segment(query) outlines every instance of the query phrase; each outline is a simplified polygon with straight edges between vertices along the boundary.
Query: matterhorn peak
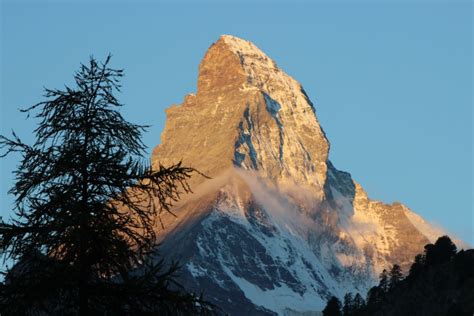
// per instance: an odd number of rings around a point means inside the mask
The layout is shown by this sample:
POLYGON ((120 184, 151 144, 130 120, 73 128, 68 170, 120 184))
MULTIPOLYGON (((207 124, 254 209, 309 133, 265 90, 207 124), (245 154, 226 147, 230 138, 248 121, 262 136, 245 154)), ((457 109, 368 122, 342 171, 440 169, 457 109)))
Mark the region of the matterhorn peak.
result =
POLYGON ((254 44, 248 41, 229 35, 222 35, 208 50, 200 65, 199 69, 198 92, 209 92, 209 90, 216 91, 217 89, 234 88, 264 88, 265 83, 269 78, 273 74, 279 73, 280 71, 274 62, 254 44))
POLYGON ((402 204, 387 204, 370 199, 361 186, 353 180, 350 174, 336 169, 329 160, 329 143, 318 121, 315 108, 298 82, 276 66, 275 62, 252 43, 230 35, 222 35, 207 51, 199 66, 197 92, 188 94, 180 105, 174 105, 166 110, 167 118, 160 144, 154 150, 152 160, 155 167, 180 162, 196 169, 212 178, 192 177, 190 183, 194 193, 187 196, 173 208, 175 217, 165 213, 162 218, 166 228, 158 232, 162 251, 179 257, 185 266, 181 281, 187 288, 202 292, 230 315, 301 315, 321 311, 326 300, 334 295, 342 299, 345 292, 365 292, 376 283, 378 274, 384 269, 396 263, 406 269, 415 255, 423 250, 423 246, 439 235, 430 225, 402 204))
POLYGON ((209 48, 199 66, 198 88, 196 96, 189 94, 181 105, 172 107, 167 110, 168 118, 162 138, 162 142, 154 151, 153 160, 167 163, 182 160, 184 164, 190 165, 212 176, 216 176, 232 167, 258 171, 262 175, 277 182, 291 181, 299 184, 306 185, 323 197, 323 187, 326 179, 329 144, 316 116, 313 106, 301 85, 294 79, 278 68, 275 62, 252 43, 229 35, 223 35, 209 48))

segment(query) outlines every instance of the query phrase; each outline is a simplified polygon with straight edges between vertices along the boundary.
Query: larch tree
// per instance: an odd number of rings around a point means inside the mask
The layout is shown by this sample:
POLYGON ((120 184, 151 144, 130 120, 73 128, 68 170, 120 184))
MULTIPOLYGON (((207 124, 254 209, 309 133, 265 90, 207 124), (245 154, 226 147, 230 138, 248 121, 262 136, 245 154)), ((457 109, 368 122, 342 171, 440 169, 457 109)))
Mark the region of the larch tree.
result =
POLYGON ((5 315, 57 315, 126 314, 148 313, 173 314, 206 313, 210 311, 209 305, 201 299, 185 292, 173 279, 177 264, 166 265, 153 254, 156 248, 156 223, 162 212, 171 212, 170 208, 183 192, 190 192, 187 180, 196 170, 178 164, 153 170, 144 158, 145 147, 140 138, 146 127, 127 122, 118 111, 121 104, 113 93, 120 91, 120 82, 123 72, 109 67, 110 55, 102 64, 91 58, 88 64, 82 65, 74 77, 75 86, 57 90, 46 89, 45 101, 23 110, 39 119, 35 142, 29 146, 14 134, 11 138, 0 136, 0 146, 3 156, 15 152, 22 156, 15 173, 15 182, 9 193, 15 197, 15 216, 9 220, 0 222, 1 249, 16 265, 5 273, 5 280, 0 285, 0 314, 5 315))

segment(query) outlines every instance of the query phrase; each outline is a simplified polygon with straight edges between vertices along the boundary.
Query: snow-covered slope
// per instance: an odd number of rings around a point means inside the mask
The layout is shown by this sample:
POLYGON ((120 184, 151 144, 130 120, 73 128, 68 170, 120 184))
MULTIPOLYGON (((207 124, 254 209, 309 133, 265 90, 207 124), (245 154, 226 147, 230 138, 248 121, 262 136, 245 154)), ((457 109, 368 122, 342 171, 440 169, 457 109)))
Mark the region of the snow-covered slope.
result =
POLYGON ((373 284, 381 270, 396 262, 406 268, 412 259, 431 238, 432 227, 400 203, 387 204, 369 199, 367 195, 348 173, 337 170, 328 159, 329 143, 317 119, 314 107, 300 84, 277 67, 275 63, 252 43, 226 34, 211 46, 200 64, 197 93, 186 96, 184 102, 167 110, 167 120, 160 144, 155 148, 152 159, 154 165, 175 163, 182 160, 183 164, 194 167, 213 178, 194 177, 191 182, 194 192, 176 205, 177 218, 164 215, 165 230, 159 230, 162 252, 179 259, 185 267, 180 280, 189 288, 204 292, 206 296, 232 315, 263 315, 267 314, 294 315, 320 311, 329 295, 341 296, 348 291, 364 292, 373 284))

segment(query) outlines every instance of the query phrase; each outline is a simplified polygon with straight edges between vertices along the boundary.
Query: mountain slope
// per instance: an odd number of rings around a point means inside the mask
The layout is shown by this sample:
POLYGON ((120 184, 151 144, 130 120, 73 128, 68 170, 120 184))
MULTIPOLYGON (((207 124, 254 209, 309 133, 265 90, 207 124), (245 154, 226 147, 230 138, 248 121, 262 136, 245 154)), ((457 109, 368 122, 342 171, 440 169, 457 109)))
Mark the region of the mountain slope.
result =
POLYGON ((164 214, 165 231, 160 229, 161 251, 180 259, 186 268, 182 275, 182 282, 191 289, 205 292, 207 297, 222 307, 230 314, 241 315, 320 311, 330 295, 342 296, 347 291, 367 292, 382 269, 396 262, 405 268, 432 236, 427 233, 432 228, 404 205, 396 203, 390 205, 370 200, 360 185, 355 182, 348 173, 337 170, 328 159, 330 144, 318 121, 314 107, 300 84, 277 67, 275 63, 252 43, 225 34, 209 48, 199 67, 197 94, 187 95, 181 105, 174 105, 167 110, 167 120, 160 144, 154 149, 152 160, 153 166, 173 164, 182 159, 184 165, 194 167, 212 178, 195 177, 190 181, 195 193, 186 197, 175 206, 176 218, 164 214))

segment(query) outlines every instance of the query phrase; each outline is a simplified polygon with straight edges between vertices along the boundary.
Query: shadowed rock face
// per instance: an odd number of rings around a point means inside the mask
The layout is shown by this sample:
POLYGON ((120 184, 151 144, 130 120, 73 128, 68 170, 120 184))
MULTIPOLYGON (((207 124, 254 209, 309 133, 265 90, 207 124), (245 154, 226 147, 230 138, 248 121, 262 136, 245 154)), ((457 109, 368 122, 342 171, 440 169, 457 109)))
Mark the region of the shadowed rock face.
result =
POLYGON ((274 62, 252 43, 232 36, 222 36, 206 53, 200 65, 197 94, 187 95, 181 105, 174 105, 167 109, 167 120, 160 144, 153 151, 152 162, 154 166, 171 164, 182 160, 184 165, 191 166, 210 176, 211 180, 196 176, 190 182, 195 193, 184 198, 175 208, 176 218, 164 214, 165 229, 159 231, 162 253, 180 260, 185 267, 181 279, 185 286, 200 292, 231 314, 291 314, 321 310, 330 295, 340 296, 349 291, 365 293, 374 283, 381 270, 395 263, 407 267, 414 256, 423 250, 423 246, 437 236, 429 225, 399 202, 391 205, 371 200, 348 173, 337 170, 328 159, 329 143, 317 119, 314 107, 299 83, 279 69, 274 62))

